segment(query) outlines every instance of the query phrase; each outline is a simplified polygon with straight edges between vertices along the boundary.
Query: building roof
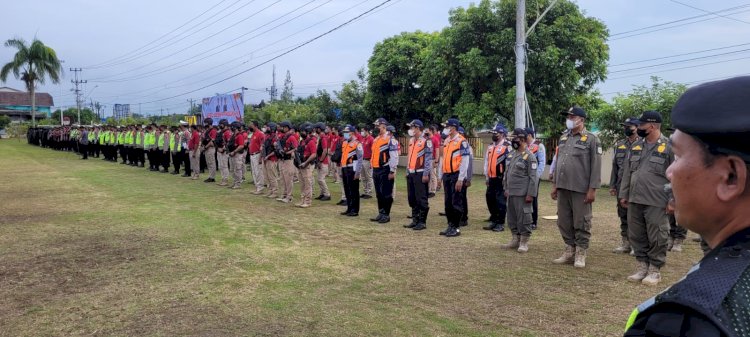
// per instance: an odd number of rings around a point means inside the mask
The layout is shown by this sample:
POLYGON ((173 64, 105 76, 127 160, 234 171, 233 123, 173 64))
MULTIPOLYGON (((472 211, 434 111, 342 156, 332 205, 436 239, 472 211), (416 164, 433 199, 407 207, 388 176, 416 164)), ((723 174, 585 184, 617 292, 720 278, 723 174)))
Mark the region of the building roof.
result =
MULTIPOLYGON (((0 87, 0 105, 31 106, 31 97, 27 92, 7 87, 0 87)), ((53 99, 51 95, 47 93, 40 93, 35 93, 37 106, 53 106, 53 99)))

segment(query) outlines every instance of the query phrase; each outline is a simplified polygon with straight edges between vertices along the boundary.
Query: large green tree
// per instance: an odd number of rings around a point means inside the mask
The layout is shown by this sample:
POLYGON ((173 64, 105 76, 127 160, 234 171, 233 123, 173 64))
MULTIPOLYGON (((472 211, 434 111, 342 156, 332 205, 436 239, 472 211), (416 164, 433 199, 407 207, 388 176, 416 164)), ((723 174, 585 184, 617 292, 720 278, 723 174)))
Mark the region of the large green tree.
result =
MULTIPOLYGON (((437 34, 405 33, 385 40, 377 45, 369 63, 370 69, 368 108, 390 113, 397 112, 408 117, 421 115, 426 109, 429 121, 457 115, 468 128, 482 127, 501 120, 512 125, 515 93, 515 46, 516 0, 483 0, 478 4, 452 10, 449 19, 450 25, 437 34), (420 89, 408 87, 413 83, 420 84, 420 89), (419 111, 410 113, 407 108, 419 111), (412 90, 418 93, 408 95, 412 90)), ((589 92, 594 85, 605 78, 608 49, 606 42, 608 31, 601 21, 584 15, 574 2, 567 0, 559 0, 540 21, 528 39, 528 69, 526 73, 526 90, 535 125, 555 134, 565 126, 558 114, 573 105, 592 102, 589 92)), ((551 1, 547 0, 527 0, 527 22, 535 22, 551 1)))
POLYGON ((599 108, 592 111, 593 121, 600 130, 600 136, 605 146, 611 146, 616 140, 624 137, 623 128, 620 124, 628 117, 638 117, 645 111, 652 110, 660 112, 663 120, 662 131, 669 134, 668 129, 671 125, 670 112, 677 100, 687 89, 686 85, 663 80, 653 76, 651 85, 636 86, 630 93, 616 95, 610 104, 602 104, 599 108))
POLYGON ((398 128, 404 128, 404 124, 416 117, 428 121, 434 120, 427 111, 431 99, 423 94, 424 83, 420 82, 423 66, 428 55, 428 48, 434 39, 438 38, 438 33, 427 33, 418 31, 411 33, 402 33, 396 36, 388 38, 376 44, 373 54, 368 62, 368 76, 367 94, 364 102, 365 108, 369 114, 379 117, 384 117, 398 128))
POLYGON ((24 39, 15 38, 7 40, 4 45, 18 50, 11 61, 3 66, 0 70, 0 80, 5 82, 9 74, 13 73, 14 77, 23 81, 30 95, 32 104, 32 125, 36 126, 36 107, 35 92, 37 83, 44 84, 47 77, 54 83, 59 83, 60 78, 62 71, 61 63, 54 50, 35 38, 29 46, 24 39))
MULTIPOLYGON (((59 123, 61 119, 60 114, 62 113, 64 117, 68 117, 73 124, 78 120, 78 111, 76 107, 72 107, 61 111, 60 109, 55 110, 52 114, 51 119, 59 123)), ((100 121, 97 117, 96 113, 89 108, 83 108, 80 110, 81 124, 91 124, 100 123, 100 121)))
POLYGON ((374 115, 369 113, 365 108, 365 101, 367 94, 367 86, 368 76, 365 69, 361 68, 357 73, 357 80, 352 80, 342 85, 341 91, 333 91, 339 102, 341 110, 341 119, 353 123, 366 123, 375 119, 374 115))

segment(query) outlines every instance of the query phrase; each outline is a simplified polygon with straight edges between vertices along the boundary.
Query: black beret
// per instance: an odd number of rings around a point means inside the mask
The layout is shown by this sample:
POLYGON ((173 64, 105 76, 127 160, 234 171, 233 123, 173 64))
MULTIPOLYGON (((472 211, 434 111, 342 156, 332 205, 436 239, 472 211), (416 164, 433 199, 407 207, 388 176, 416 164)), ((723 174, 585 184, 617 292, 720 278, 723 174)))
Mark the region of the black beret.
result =
POLYGON ((672 110, 671 117, 673 128, 692 135, 713 134, 742 134, 750 137, 750 76, 742 76, 729 79, 705 83, 688 89, 678 100, 672 110))

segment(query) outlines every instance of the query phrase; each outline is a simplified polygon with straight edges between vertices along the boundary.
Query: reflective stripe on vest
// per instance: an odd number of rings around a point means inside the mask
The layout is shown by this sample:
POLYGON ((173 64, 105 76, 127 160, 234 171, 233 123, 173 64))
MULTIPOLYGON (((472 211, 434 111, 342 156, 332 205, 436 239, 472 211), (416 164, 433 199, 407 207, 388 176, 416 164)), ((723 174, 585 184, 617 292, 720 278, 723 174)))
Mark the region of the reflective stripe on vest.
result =
POLYGON ((371 162, 372 168, 379 168, 387 165, 390 158, 390 154, 389 149, 390 145, 391 137, 385 137, 379 136, 373 141, 372 148, 372 153, 371 162))
POLYGON ((142 145, 142 133, 139 131, 135 133, 134 138, 134 144, 138 146, 142 145))
POLYGON ((356 156, 356 150, 358 143, 356 142, 351 142, 345 141, 342 145, 342 157, 340 163, 341 167, 353 167, 356 156))
POLYGON ((460 152, 461 145, 465 139, 460 135, 444 146, 443 157, 443 173, 449 174, 458 172, 460 169, 460 167, 462 156, 460 152))
POLYGON ((170 137, 169 145, 172 152, 180 152, 182 148, 182 146, 181 142, 175 142, 179 135, 180 134, 175 134, 170 137))
POLYGON ((424 138, 420 137, 416 142, 412 139, 409 144, 408 165, 407 169, 413 172, 424 169, 425 159, 425 151, 427 142, 424 138))
POLYGON ((500 165, 500 172, 497 172, 498 164, 498 159, 507 155, 507 147, 502 145, 491 145, 489 148, 487 158, 488 156, 488 177, 493 178, 498 177, 498 174, 503 174, 504 166, 500 165), (497 150, 499 146, 500 151, 497 150))

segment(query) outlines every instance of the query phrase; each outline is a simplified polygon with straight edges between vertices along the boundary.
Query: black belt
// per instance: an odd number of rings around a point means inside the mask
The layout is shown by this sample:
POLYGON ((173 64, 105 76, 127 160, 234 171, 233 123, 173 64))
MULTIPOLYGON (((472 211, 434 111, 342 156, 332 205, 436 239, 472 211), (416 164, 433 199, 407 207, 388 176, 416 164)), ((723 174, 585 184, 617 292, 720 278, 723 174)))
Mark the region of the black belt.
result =
POLYGON ((254 152, 256 153, 252 153, 249 155, 253 156, 261 153, 259 152, 254 152))

